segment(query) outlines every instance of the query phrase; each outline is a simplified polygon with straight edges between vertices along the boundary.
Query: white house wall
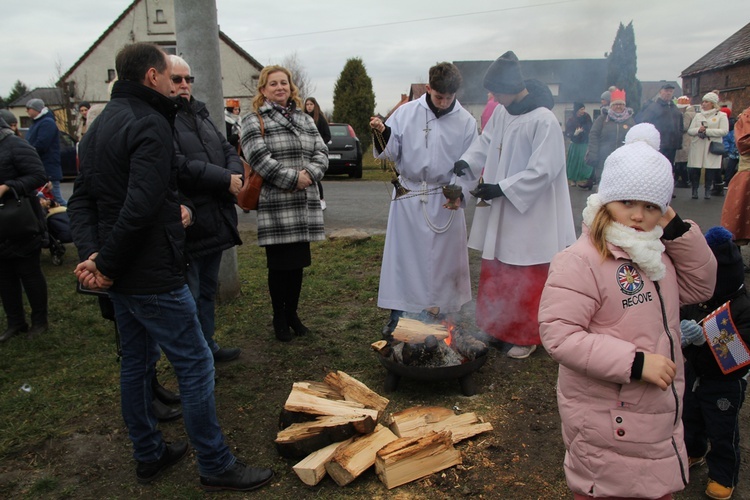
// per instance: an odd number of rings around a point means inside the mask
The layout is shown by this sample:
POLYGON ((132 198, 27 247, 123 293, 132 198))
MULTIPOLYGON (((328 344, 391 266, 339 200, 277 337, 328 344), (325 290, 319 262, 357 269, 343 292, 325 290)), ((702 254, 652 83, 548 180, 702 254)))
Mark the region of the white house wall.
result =
MULTIPOLYGON (((66 81, 76 81, 76 92, 75 101, 104 102, 109 101, 109 91, 108 70, 115 68, 114 60, 117 53, 125 44, 136 42, 149 42, 158 44, 174 52, 176 41, 174 26, 174 0, 142 0, 133 7, 81 63, 72 71, 66 81), (155 24, 157 8, 163 10, 165 22, 155 24)), ((240 98, 244 109, 249 109, 250 101, 255 92, 259 72, 256 68, 224 41, 220 39, 220 54, 222 66, 223 93, 225 97, 240 98)))

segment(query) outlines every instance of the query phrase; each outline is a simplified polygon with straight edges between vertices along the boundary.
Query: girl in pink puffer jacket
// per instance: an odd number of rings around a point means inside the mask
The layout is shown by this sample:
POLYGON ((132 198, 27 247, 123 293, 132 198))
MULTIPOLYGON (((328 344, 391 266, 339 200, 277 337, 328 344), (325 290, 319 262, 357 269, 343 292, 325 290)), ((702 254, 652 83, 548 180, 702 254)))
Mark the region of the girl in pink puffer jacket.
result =
POLYGON ((639 124, 630 130, 623 146, 610 155, 605 162, 598 193, 590 196, 584 214, 584 224, 581 238, 553 259, 540 303, 539 316, 541 338, 546 351, 560 364, 557 393, 566 453, 564 467, 567 481, 576 498, 671 498, 671 494, 684 488, 688 480, 688 463, 683 440, 681 416, 684 385, 683 362, 680 346, 679 306, 710 299, 715 282, 716 261, 696 223, 682 220, 669 205, 674 184, 670 162, 658 152, 659 136, 652 124, 639 124))

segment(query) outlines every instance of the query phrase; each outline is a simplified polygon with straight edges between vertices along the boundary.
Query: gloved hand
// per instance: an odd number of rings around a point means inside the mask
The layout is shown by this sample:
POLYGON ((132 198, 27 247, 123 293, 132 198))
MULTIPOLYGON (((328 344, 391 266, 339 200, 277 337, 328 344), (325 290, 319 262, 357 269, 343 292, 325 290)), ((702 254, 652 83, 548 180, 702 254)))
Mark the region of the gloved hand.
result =
POLYGON ((465 161, 461 160, 458 161, 454 163, 453 172, 456 176, 460 177, 466 174, 465 170, 471 169, 470 168, 469 164, 465 161))
POLYGON ((477 188, 469 192, 476 197, 487 200, 503 196, 503 193, 499 185, 500 184, 490 184, 485 183, 477 185, 477 188))
POLYGON ((705 337, 703 334, 703 328, 693 320, 683 320, 680 322, 681 338, 681 347, 685 347, 691 344, 698 345, 705 343, 705 337))

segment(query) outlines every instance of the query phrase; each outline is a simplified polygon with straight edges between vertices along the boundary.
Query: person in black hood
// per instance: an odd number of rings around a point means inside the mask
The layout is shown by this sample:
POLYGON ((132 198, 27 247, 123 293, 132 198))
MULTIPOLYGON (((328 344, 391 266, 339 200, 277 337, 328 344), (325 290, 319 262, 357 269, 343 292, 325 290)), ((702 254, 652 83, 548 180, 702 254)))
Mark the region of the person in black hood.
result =
POLYGON ((219 269, 223 251, 242 244, 237 228, 236 197, 242 185, 243 167, 236 150, 220 133, 209 117, 205 104, 192 96, 192 79, 190 67, 180 56, 172 55, 172 78, 176 100, 179 106, 175 122, 175 152, 178 169, 178 186, 182 194, 191 200, 194 210, 193 222, 186 229, 187 283, 195 300, 203 333, 216 362, 224 362, 236 359, 241 353, 240 348, 220 348, 214 339, 215 327, 215 298, 218 285, 219 269))
POLYGON ((454 166, 454 173, 464 172, 468 166, 477 178, 483 168, 483 180, 471 194, 485 200, 492 200, 490 206, 476 209, 468 247, 483 251, 476 310, 476 323, 484 332, 508 345, 507 356, 518 359, 527 358, 541 342, 537 319, 538 306, 552 257, 576 240, 566 175, 564 139, 559 122, 551 110, 554 105, 553 96, 545 84, 536 80, 524 79, 518 58, 509 50, 492 63, 484 76, 484 85, 501 105, 494 112, 481 135, 454 166), (524 283, 523 292, 519 292, 518 283, 524 283))

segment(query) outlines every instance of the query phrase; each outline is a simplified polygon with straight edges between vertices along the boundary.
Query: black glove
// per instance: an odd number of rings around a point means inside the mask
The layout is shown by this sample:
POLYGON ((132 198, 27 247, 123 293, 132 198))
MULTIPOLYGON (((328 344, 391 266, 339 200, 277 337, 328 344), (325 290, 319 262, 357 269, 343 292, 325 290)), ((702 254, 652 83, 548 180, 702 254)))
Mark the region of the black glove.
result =
POLYGON ((472 191, 471 190, 471 194, 478 198, 488 200, 499 197, 503 196, 503 193, 499 185, 500 184, 489 184, 485 183, 477 186, 477 188, 472 191))
POLYGON ((460 160, 454 163, 453 172, 456 176, 460 177, 464 175, 465 175, 465 170, 470 169, 470 167, 468 163, 463 160, 460 160))

